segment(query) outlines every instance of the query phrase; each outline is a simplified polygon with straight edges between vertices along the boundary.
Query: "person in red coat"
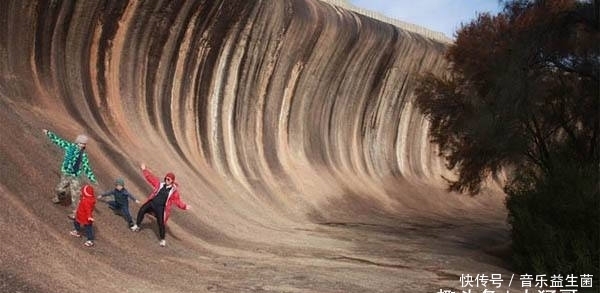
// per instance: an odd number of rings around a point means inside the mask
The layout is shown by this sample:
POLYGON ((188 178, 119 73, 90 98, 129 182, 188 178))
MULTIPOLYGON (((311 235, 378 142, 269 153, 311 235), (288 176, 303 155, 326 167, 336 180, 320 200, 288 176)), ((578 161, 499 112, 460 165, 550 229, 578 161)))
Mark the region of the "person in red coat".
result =
POLYGON ((170 215, 172 204, 183 210, 189 210, 190 206, 183 202, 180 197, 177 183, 175 183, 175 176, 172 172, 166 173, 163 183, 147 169, 145 164, 141 164, 141 169, 146 180, 152 185, 153 189, 146 202, 139 209, 135 225, 131 227, 132 231, 140 231, 140 225, 146 213, 153 213, 156 217, 157 223, 159 227, 160 246, 166 246, 165 233, 165 227, 170 215))
POLYGON ((70 234, 75 237, 82 237, 79 231, 83 228, 86 234, 87 240, 83 246, 90 247, 94 246, 94 238, 93 227, 92 227, 94 219, 92 214, 96 203, 96 198, 94 194, 94 188, 90 185, 84 185, 81 190, 80 200, 75 214, 74 225, 75 230, 71 231, 70 234))

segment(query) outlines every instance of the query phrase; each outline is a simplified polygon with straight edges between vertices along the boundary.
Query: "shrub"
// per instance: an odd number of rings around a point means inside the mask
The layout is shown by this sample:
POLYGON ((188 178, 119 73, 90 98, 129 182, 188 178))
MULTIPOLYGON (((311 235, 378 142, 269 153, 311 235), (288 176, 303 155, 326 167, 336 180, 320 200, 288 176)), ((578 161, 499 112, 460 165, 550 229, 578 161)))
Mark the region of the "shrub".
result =
POLYGON ((599 173, 597 164, 590 162, 575 162, 564 158, 560 163, 561 168, 551 174, 541 178, 522 174, 508 185, 505 190, 508 195, 506 203, 509 214, 508 220, 512 228, 512 239, 513 261, 515 268, 522 273, 550 274, 593 274, 595 278, 594 283, 597 287, 600 274, 600 208, 599 173))

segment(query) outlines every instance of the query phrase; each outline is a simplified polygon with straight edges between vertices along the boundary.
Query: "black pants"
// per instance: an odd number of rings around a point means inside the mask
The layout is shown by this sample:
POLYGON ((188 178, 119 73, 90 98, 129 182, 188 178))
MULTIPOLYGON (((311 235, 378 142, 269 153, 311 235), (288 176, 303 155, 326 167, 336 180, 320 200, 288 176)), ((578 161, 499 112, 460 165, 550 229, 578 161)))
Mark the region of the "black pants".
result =
POLYGON ((161 240, 165 239, 165 235, 164 212, 164 206, 157 206, 151 202, 147 202, 141 206, 138 212, 136 221, 136 225, 140 226, 145 214, 151 212, 155 215, 159 229, 159 236, 161 240))

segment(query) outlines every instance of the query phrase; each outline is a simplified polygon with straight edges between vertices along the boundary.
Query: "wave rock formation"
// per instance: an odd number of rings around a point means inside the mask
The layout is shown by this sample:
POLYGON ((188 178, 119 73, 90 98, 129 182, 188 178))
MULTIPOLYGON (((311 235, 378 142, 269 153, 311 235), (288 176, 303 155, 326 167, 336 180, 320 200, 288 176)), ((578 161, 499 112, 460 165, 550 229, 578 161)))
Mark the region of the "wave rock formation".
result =
MULTIPOLYGON (((0 261, 0 292, 304 292, 435 292, 441 288, 458 287, 461 273, 506 273, 492 246, 507 239, 502 194, 493 186, 477 197, 445 193, 443 176, 452 176, 429 143, 426 121, 411 102, 418 75, 428 71, 444 73, 446 42, 357 14, 329 3, 312 0, 263 0, 193 1, 165 0, 131 1, 8 0, 0 2, 0 158, 1 242, 0 261), (142 161, 159 175, 174 170, 182 189, 182 199, 193 207, 191 211, 174 210, 168 228, 166 248, 159 248, 153 220, 147 218, 141 233, 130 233, 124 222, 99 201, 95 211, 97 246, 89 250, 67 235, 72 224, 64 217, 66 210, 49 202, 59 176, 60 152, 41 134, 44 127, 70 139, 85 131, 92 139, 88 147, 91 163, 99 179, 98 192, 112 188, 114 177, 125 177, 128 190, 142 199, 151 191, 138 170, 142 161)), ((132 214, 140 207, 132 203, 132 214)))

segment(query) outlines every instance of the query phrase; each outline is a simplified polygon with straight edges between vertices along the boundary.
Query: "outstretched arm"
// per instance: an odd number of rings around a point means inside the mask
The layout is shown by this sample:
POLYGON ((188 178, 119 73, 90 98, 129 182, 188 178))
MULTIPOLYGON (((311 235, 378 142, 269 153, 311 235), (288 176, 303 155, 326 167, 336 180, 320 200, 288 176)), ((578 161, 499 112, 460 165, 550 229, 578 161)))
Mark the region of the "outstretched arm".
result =
POLYGON ((108 196, 113 195, 114 191, 114 189, 103 193, 102 194, 97 196, 97 198, 100 198, 108 196))
POLYGON ((129 191, 126 191, 126 193, 128 197, 128 198, 137 203, 139 203, 139 199, 138 201, 129 191))
POLYGON ((187 210, 191 207, 181 200, 181 199, 178 192, 175 192, 177 193, 173 195, 173 203, 179 208, 183 210, 187 210))
POLYGON ((66 149, 72 143, 60 137, 51 131, 47 130, 48 129, 43 129, 44 134, 51 140, 51 142, 60 147, 63 149, 66 149))
POLYGON ((95 176, 91 168, 88 158, 86 154, 84 154, 84 157, 82 161, 83 169, 83 170, 88 178, 92 183, 97 183, 96 177, 95 176))
POLYGON ((155 176, 147 169, 145 164, 143 162, 140 167, 141 167, 143 174, 146 180, 155 188, 159 187, 160 183, 159 179, 155 176))

